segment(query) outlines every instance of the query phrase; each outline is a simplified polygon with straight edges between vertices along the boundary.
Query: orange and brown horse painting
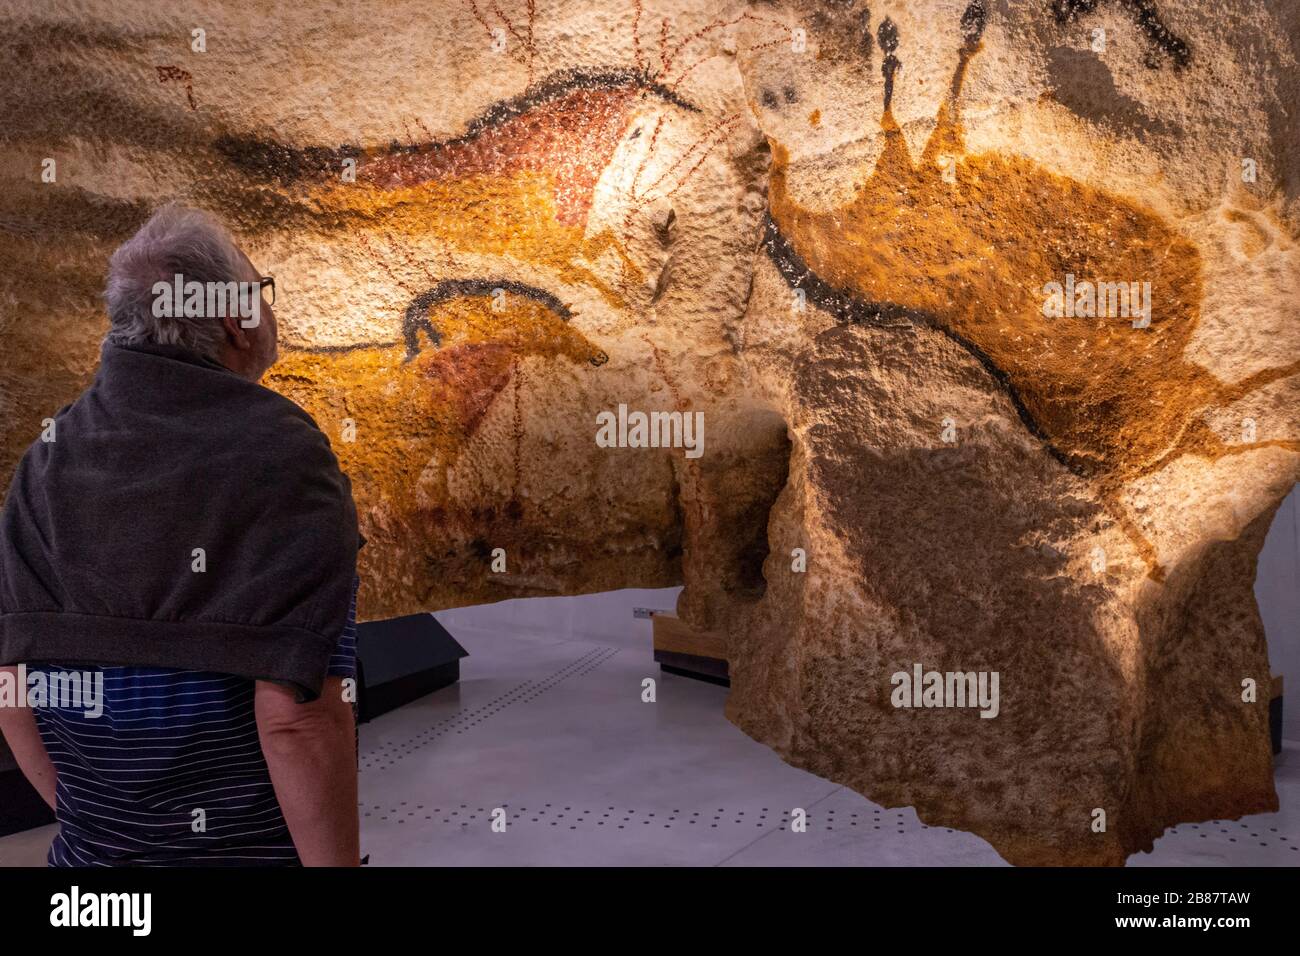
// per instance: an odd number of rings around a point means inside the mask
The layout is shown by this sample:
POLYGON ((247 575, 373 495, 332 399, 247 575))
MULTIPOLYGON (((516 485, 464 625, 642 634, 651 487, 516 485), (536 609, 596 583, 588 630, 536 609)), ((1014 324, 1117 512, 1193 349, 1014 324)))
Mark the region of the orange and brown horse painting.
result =
POLYGON ((624 297, 588 265, 608 250, 620 260, 625 282, 641 282, 642 276, 610 229, 586 233, 597 183, 623 139, 641 134, 633 125, 637 107, 651 99, 693 113, 699 108, 640 70, 617 68, 573 69, 558 72, 536 83, 518 96, 494 104, 468 124, 464 133, 453 138, 367 149, 349 146, 294 149, 273 142, 222 136, 216 148, 238 167, 253 176, 309 190, 308 202, 316 219, 333 227, 412 237, 432 236, 452 247, 483 254, 504 255, 550 268, 563 284, 584 284, 597 290, 613 308, 627 307, 624 297))
POLYGON ((625 290, 643 283, 643 275, 610 229, 588 230, 597 183, 622 141, 641 135, 634 123, 638 107, 650 99, 693 114, 698 108, 641 70, 568 69, 533 84, 519 96, 493 104, 454 138, 366 149, 350 146, 293 148, 272 141, 222 136, 215 144, 220 155, 255 182, 272 183, 299 196, 317 230, 356 237, 363 248, 377 235, 404 260, 376 264, 410 295, 403 314, 394 317, 392 337, 337 346, 290 345, 266 380, 327 423, 349 421, 370 434, 363 455, 341 445, 345 467, 390 506, 405 514, 445 496, 419 483, 430 462, 453 463, 525 356, 565 361, 590 369, 604 365, 608 356, 572 325, 573 308, 554 293, 505 274, 443 277, 440 262, 417 262, 409 249, 431 240, 453 250, 527 264, 554 277, 559 289, 590 288, 612 309, 629 309, 625 290), (591 264, 608 251, 618 264, 616 281, 605 280, 591 264), (428 284, 411 286, 411 274, 424 276, 428 284))

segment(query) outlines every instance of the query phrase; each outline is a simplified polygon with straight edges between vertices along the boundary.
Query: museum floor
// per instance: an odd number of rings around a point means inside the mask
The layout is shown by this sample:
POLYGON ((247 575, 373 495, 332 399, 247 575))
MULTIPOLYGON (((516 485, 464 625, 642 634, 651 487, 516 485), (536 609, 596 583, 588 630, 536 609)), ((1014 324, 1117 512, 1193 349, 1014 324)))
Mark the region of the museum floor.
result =
MULTIPOLYGON (((744 736, 721 716, 726 689, 660 672, 651 662, 645 622, 630 622, 626 641, 598 642, 452 628, 471 656, 462 661, 461 682, 379 718, 361 728, 362 843, 371 865, 1001 865, 988 843, 969 834, 921 825, 912 810, 884 810, 853 792, 783 764, 772 752, 744 736), (808 832, 796 835, 782 824, 791 806, 808 810, 808 832), (641 702, 641 681, 648 676, 657 678, 657 703, 641 702), (490 816, 494 807, 508 810, 507 832, 493 833, 490 816)), ((1300 744, 1292 741, 1278 761, 1277 783, 1283 811, 1240 821, 1181 826, 1157 842, 1154 854, 1133 856, 1129 865, 1300 865, 1300 744)), ((53 826, 0 839, 0 866, 41 864, 53 826)))

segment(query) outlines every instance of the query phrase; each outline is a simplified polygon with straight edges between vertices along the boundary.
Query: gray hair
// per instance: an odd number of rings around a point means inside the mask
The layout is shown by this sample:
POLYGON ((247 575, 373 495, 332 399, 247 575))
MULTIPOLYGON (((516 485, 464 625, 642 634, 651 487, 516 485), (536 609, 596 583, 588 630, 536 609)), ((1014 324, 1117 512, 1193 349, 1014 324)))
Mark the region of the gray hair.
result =
POLYGON ((162 207, 126 242, 111 256, 104 295, 111 326, 106 340, 119 345, 152 344, 179 345, 215 360, 226 335, 220 321, 212 317, 158 316, 154 312, 155 285, 160 282, 171 284, 178 273, 185 282, 236 282, 246 269, 242 256, 229 233, 217 219, 207 212, 171 203, 162 207))

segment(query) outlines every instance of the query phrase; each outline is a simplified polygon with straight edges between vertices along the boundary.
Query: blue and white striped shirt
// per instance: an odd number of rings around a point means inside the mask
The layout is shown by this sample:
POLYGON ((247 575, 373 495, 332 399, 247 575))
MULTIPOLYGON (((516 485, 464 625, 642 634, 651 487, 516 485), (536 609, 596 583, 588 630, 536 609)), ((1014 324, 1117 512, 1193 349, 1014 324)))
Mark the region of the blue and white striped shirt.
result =
MULTIPOLYGON (((229 675, 157 668, 89 666, 78 670, 103 674, 103 713, 90 719, 81 708, 51 706, 34 708, 38 728, 57 773, 56 801, 59 829, 47 858, 51 866, 297 865, 300 861, 280 809, 262 753, 254 713, 254 681, 229 675)), ((348 618, 328 667, 328 676, 356 678, 355 583, 348 618)), ((31 664, 28 673, 58 670, 53 665, 31 664)))

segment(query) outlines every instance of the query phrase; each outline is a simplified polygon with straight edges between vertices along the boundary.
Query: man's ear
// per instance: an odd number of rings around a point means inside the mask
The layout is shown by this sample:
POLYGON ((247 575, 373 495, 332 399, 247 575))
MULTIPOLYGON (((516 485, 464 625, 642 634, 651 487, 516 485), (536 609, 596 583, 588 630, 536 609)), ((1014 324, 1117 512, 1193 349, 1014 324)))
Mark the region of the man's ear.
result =
POLYGON ((221 321, 225 331, 227 342, 234 348, 242 350, 252 349, 252 343, 241 323, 241 319, 237 314, 224 316, 221 321))

